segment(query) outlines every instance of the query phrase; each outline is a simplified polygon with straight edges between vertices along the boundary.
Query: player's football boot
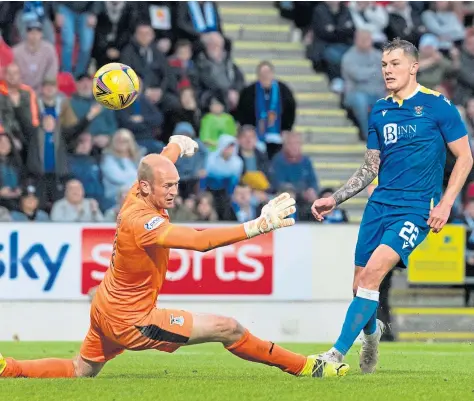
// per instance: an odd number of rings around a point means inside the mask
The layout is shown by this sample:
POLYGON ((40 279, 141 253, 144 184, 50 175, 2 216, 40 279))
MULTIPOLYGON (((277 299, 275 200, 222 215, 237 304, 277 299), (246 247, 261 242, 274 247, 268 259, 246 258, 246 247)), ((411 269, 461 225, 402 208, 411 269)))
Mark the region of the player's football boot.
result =
POLYGON ((3 354, 0 354, 0 376, 1 376, 7 365, 6 359, 1 355, 3 354))
POLYGON ((311 355, 307 357, 307 362, 300 375, 301 376, 321 378, 332 377, 342 377, 346 375, 350 368, 348 364, 344 363, 335 363, 327 361, 322 360, 316 355, 311 355))
POLYGON ((385 326, 383 322, 377 319, 376 328, 376 332, 369 336, 363 335, 361 351, 360 352, 360 367, 363 373, 366 374, 374 373, 378 360, 378 348, 380 341, 382 335, 385 329, 385 326))
POLYGON ((344 356, 340 353, 333 349, 330 350, 324 353, 322 353, 317 356, 318 358, 327 362, 336 363, 342 363, 344 356))

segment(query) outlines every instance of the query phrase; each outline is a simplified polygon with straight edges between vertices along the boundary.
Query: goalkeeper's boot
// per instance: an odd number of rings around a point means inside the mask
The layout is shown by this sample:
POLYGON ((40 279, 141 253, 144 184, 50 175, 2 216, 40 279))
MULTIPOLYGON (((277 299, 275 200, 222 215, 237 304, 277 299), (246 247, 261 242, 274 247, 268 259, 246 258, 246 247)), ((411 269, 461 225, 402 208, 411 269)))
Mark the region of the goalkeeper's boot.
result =
POLYGON ((2 355, 1 353, 0 356, 0 376, 1 376, 3 372, 6 368, 7 364, 6 360, 2 355))
POLYGON ((329 377, 342 377, 346 375, 350 368, 348 364, 344 363, 335 363, 327 361, 322 360, 316 355, 311 355, 307 357, 307 361, 305 366, 299 375, 299 376, 308 377, 324 378, 329 377))
POLYGON ((367 374, 374 373, 378 360, 378 347, 383 333, 385 329, 385 326, 383 322, 377 319, 376 327, 376 331, 371 335, 363 335, 361 351, 360 352, 360 366, 362 373, 367 374))

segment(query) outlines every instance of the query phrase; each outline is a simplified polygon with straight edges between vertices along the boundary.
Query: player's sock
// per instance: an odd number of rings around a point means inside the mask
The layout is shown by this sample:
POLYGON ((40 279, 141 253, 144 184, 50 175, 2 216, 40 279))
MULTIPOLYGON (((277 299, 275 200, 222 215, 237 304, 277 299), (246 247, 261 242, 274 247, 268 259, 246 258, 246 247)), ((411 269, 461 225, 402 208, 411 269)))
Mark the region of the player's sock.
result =
POLYGON ((17 377, 30 378, 70 378, 75 377, 75 371, 72 359, 59 359, 53 358, 33 360, 25 360, 19 361, 12 358, 5 358, 6 366, 1 375, 1 377, 17 378, 17 377))
POLYGON ((365 335, 370 336, 368 335, 372 335, 376 332, 377 324, 376 326, 377 316, 377 309, 364 327, 363 330, 365 335))
POLYGON ((268 365, 277 367, 282 370, 293 375, 297 375, 302 371, 305 366, 307 359, 305 356, 289 351, 269 341, 262 340, 256 337, 246 330, 244 335, 235 343, 225 348, 235 355, 243 359, 268 365))
POLYGON ((334 346, 334 348, 345 356, 359 335, 361 331, 367 324, 376 311, 378 306, 379 295, 379 291, 370 290, 359 287, 357 293, 357 295, 353 300, 346 315, 341 334, 334 346))

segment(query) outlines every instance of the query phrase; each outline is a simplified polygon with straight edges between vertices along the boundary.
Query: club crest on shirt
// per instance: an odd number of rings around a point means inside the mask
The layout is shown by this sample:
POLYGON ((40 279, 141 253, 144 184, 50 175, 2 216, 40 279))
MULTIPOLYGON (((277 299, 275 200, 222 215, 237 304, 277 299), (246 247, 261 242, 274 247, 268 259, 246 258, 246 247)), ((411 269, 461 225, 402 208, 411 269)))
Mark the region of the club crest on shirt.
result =
POLYGON ((156 216, 155 216, 146 223, 145 222, 144 228, 149 231, 150 231, 158 227, 164 220, 162 217, 156 216))
POLYGON ((180 326, 183 326, 184 324, 184 317, 182 316, 175 316, 171 314, 170 317, 170 325, 172 325, 176 324, 180 326))
POLYGON ((414 115, 417 116, 422 116, 423 114, 423 106, 415 106, 414 109, 414 115))

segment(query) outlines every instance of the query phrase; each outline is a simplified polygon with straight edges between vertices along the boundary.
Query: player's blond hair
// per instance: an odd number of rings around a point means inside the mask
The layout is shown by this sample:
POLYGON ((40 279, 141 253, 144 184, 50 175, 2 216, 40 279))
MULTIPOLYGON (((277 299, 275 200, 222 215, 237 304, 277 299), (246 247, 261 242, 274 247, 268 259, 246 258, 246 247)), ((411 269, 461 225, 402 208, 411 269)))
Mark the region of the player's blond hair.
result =
POLYGON ((403 50, 404 54, 410 56, 417 61, 419 60, 418 50, 415 45, 408 41, 400 39, 398 37, 388 42, 382 48, 383 52, 387 52, 389 53, 394 50, 400 49, 403 50))

